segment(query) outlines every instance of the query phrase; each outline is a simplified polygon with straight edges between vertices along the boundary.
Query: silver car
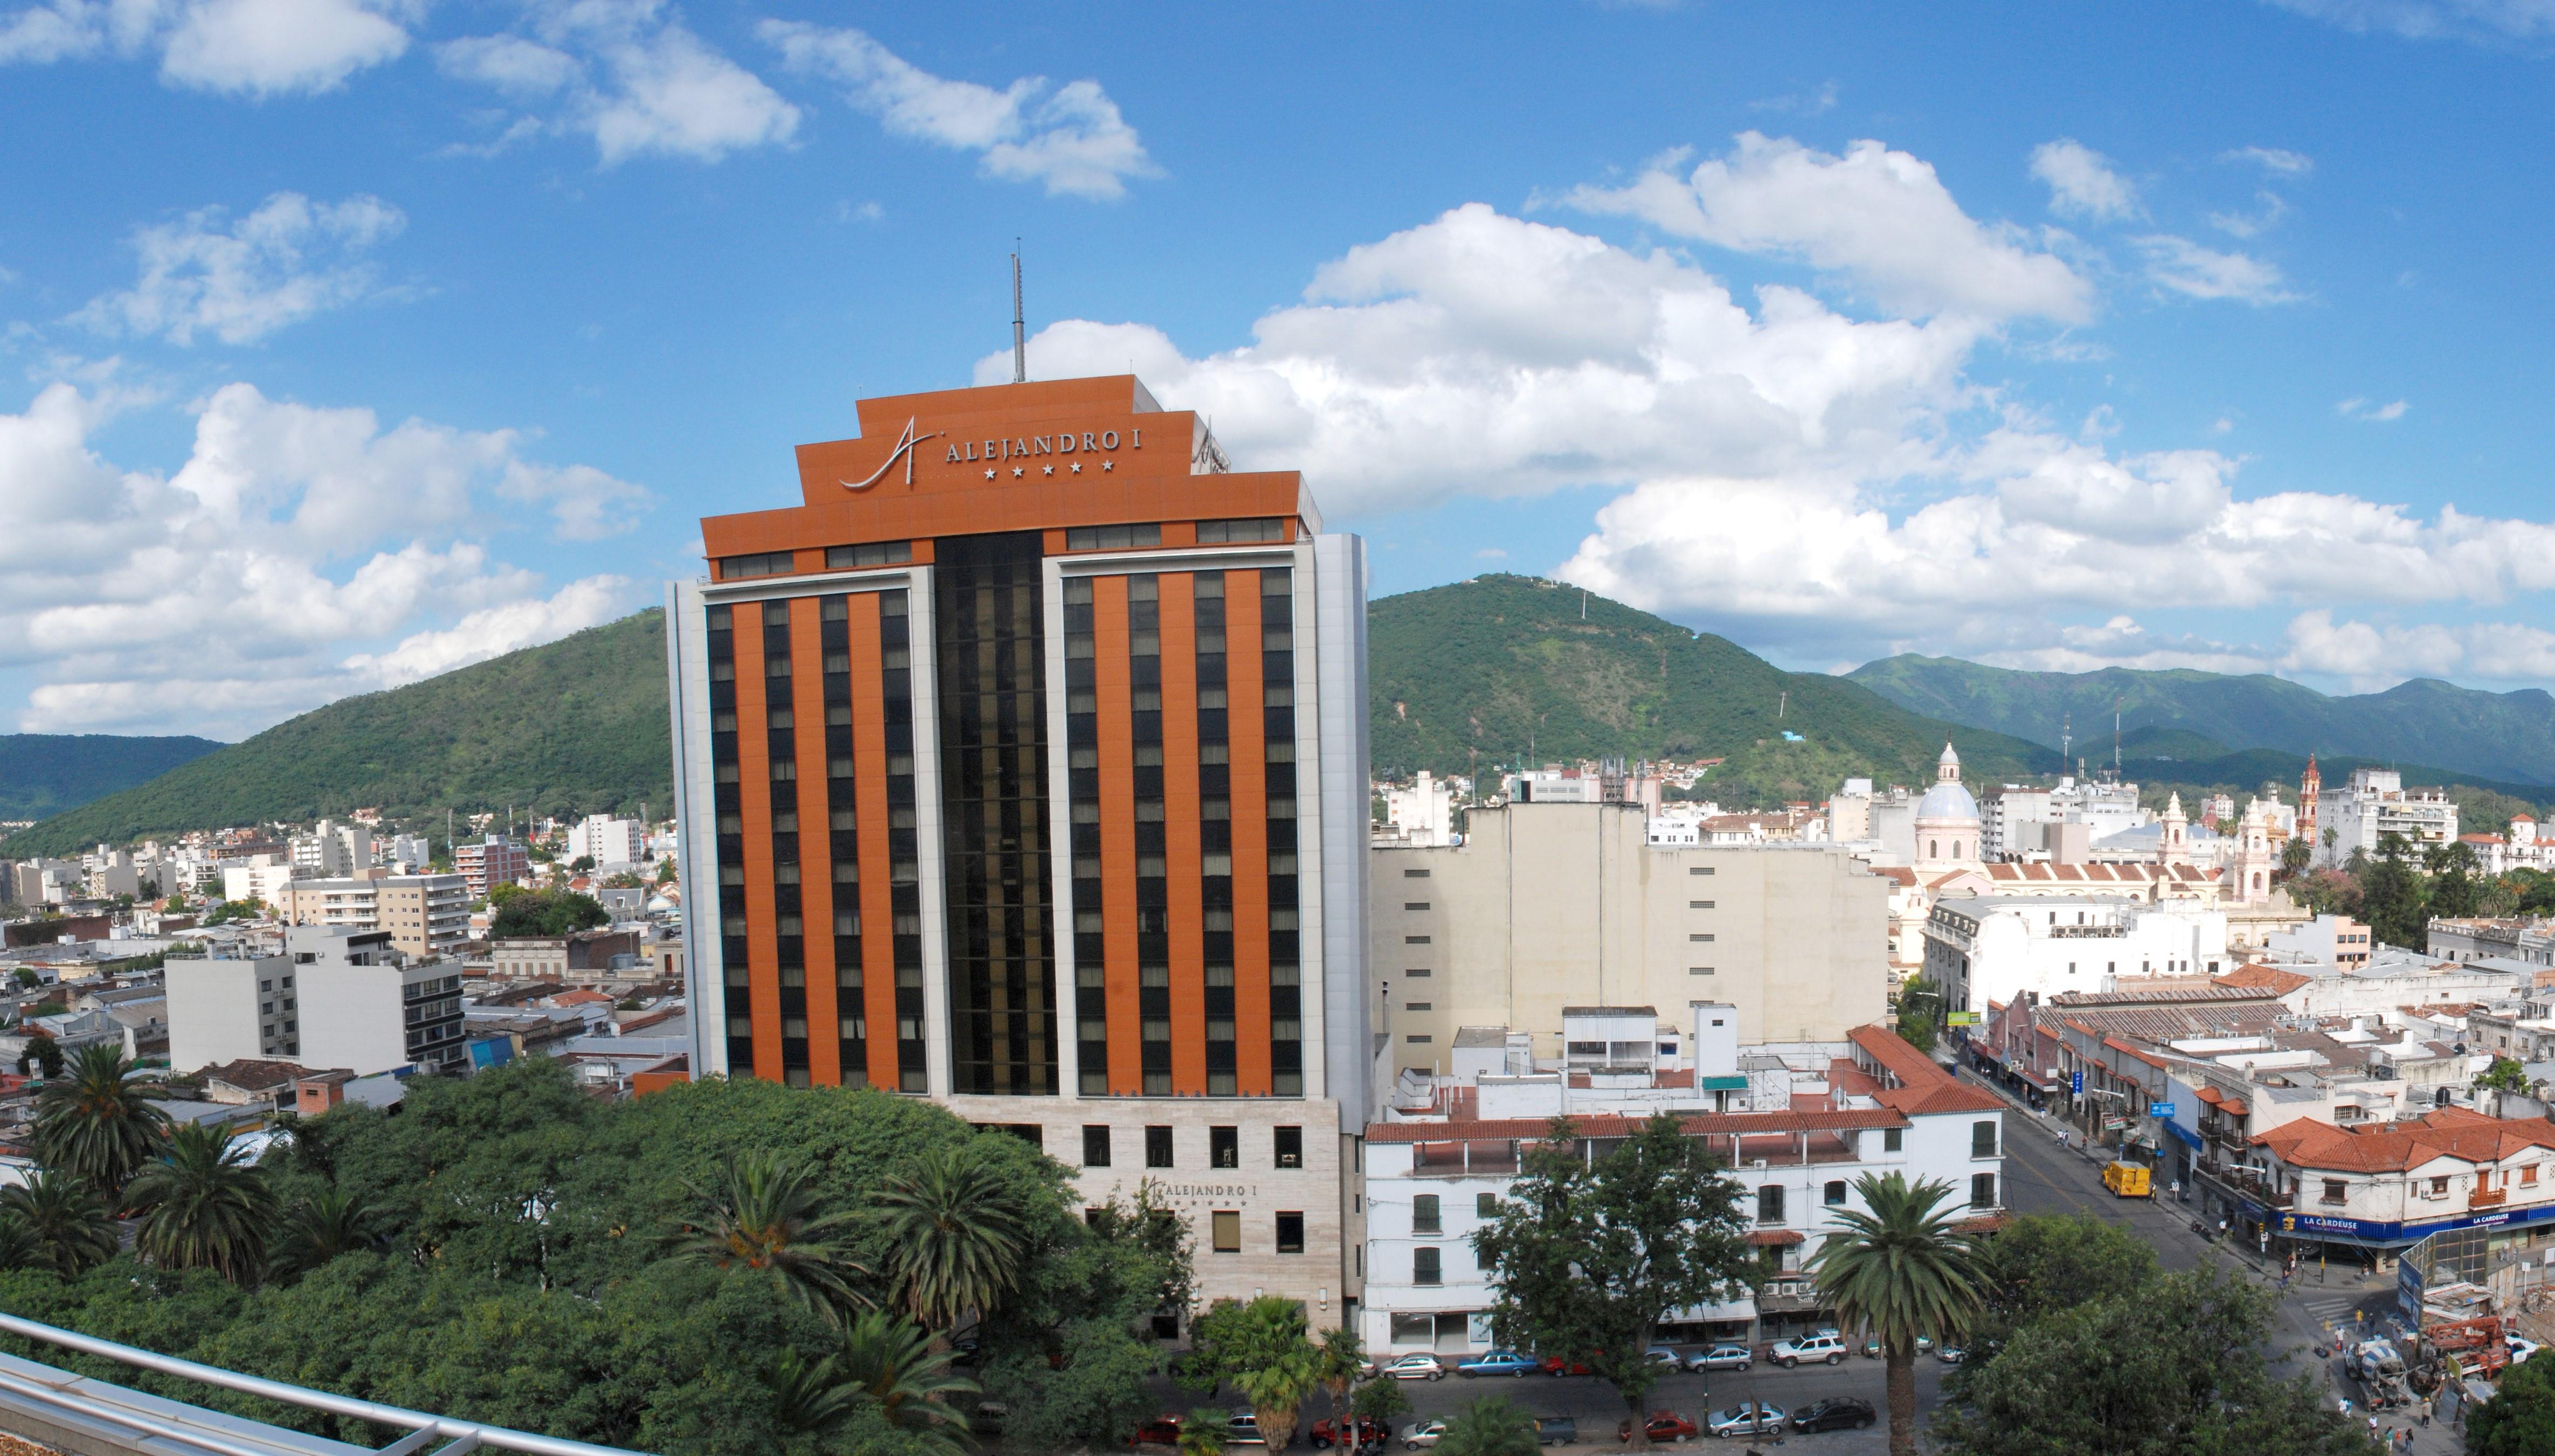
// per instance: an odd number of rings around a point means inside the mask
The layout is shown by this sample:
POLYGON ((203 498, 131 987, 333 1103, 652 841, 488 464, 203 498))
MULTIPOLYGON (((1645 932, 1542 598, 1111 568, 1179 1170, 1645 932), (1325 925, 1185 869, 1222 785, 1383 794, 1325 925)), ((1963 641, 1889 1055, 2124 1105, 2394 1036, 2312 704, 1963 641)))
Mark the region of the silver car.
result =
POLYGON ((1437 1445, 1446 1431, 1448 1420, 1444 1417, 1431 1417, 1405 1426, 1397 1437, 1406 1450, 1413 1451, 1437 1445))
POLYGON ((1733 1406, 1710 1414, 1705 1421, 1705 1431, 1716 1438, 1780 1433, 1784 1428, 1786 1412, 1779 1406, 1764 1401, 1744 1400, 1733 1406))
POLYGON ((1722 1370, 1749 1371, 1753 1365, 1753 1353, 1749 1346, 1733 1343, 1721 1343, 1710 1346, 1687 1357, 1684 1368, 1691 1372, 1722 1370))
POLYGON ((1384 1367, 1383 1374, 1397 1380, 1441 1380, 1448 1374, 1448 1365, 1437 1356, 1423 1351, 1398 1357, 1384 1367))

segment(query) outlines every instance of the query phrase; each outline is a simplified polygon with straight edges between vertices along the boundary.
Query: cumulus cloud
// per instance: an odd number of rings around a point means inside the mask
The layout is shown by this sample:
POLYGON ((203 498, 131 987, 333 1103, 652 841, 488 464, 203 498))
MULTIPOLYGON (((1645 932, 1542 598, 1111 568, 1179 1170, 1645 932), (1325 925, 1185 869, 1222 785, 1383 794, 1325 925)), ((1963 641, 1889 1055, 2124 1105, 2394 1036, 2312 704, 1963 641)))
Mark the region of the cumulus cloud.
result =
POLYGON ((90 439, 132 397, 58 382, 42 389, 22 414, 0 414, 0 566, 13 586, 0 608, 0 666, 35 668, 43 677, 20 723, 28 731, 164 729, 241 734, 347 692, 389 684, 587 625, 633 606, 626 581, 603 575, 558 588, 492 555, 486 538, 509 531, 514 481, 541 480, 535 501, 559 535, 643 503, 638 489, 584 466, 554 467, 527 458, 514 431, 470 431, 414 420, 385 428, 371 412, 272 400, 247 383, 230 384, 194 406, 194 439, 185 462, 171 475, 109 464, 90 439), (607 503, 561 510, 570 497, 607 503))
POLYGON ((1042 183, 1049 193, 1108 199, 1124 195, 1126 181, 1158 175, 1135 131, 1097 81, 1082 78, 1051 89, 1046 77, 1021 77, 1003 89, 934 75, 901 59, 856 28, 831 29, 798 22, 765 21, 759 31, 794 71, 822 76, 842 86, 851 104, 880 118, 890 133, 979 155, 983 172, 997 179, 1042 183))
POLYGON ((2365 398, 2356 397, 2336 403, 2336 412, 2345 418, 2372 423, 2390 423, 2401 419, 2408 410, 2408 402, 2400 399, 2384 405, 2376 405, 2365 398))
POLYGON ((2245 253, 2213 250, 2180 236, 2151 234, 2133 240, 2144 260, 2144 278, 2162 290, 2200 300, 2229 300, 2258 306, 2297 302, 2303 297, 2289 290, 2278 266, 2245 253))
POLYGON ((1962 314, 1991 319, 2030 316, 2077 323, 2092 315, 2092 289, 2064 261, 2033 246, 2017 228, 1980 223, 1965 213, 1928 163, 1876 141, 1855 141, 1840 157, 1751 131, 1740 135, 1731 154, 1706 160, 1682 178, 1674 174, 1684 157, 1674 154, 1623 188, 1579 187, 1567 195, 1568 204, 1590 212, 1636 216, 1666 233, 1746 253, 1792 258, 1861 287, 1885 307, 1907 316, 1962 314))
POLYGON ((534 111, 508 119, 493 144, 460 150, 489 153, 546 130, 589 137, 607 168, 639 156, 664 155, 710 163, 737 151, 788 142, 796 132, 802 113, 755 74, 709 46, 656 0, 536 0, 524 23, 526 31, 457 39, 435 47, 436 63, 447 75, 489 86, 534 111))
POLYGON ((279 192, 236 222, 220 206, 199 209, 175 222, 140 229, 134 239, 141 270, 134 288, 94 299, 73 317, 101 332, 165 336, 179 344, 190 344, 199 331, 233 344, 251 342, 300 319, 362 300, 375 292, 376 269, 362 256, 406 225, 403 212, 376 197, 361 194, 338 203, 314 203, 299 193, 279 192))
POLYGON ((2139 205, 2134 187, 2112 168, 2109 159, 2071 139, 2060 139, 2037 146, 2030 156, 2030 174, 2051 189, 2053 211, 2100 221, 2116 220, 2137 215, 2139 205))
POLYGON ((2386 32, 2412 39, 2453 38, 2500 42, 2542 40, 2555 35, 2555 7, 2542 0, 2268 0, 2272 5, 2359 32, 2386 32))
POLYGON ((2275 176, 2292 178, 2305 176, 2313 170, 2312 158, 2290 150, 2251 146, 2222 153, 2220 161, 2254 165, 2275 176))
POLYGON ((0 63, 47 63, 70 59, 159 55, 164 83, 188 88, 256 97, 334 90, 356 71, 400 58, 410 43, 409 25, 420 6, 409 0, 54 0, 0 17, 0 63))
MULTIPOLYGON (((1240 468, 1303 468, 1311 491, 1337 520, 1469 496, 1516 496, 1590 484, 1615 490, 1584 539, 1550 569, 1569 580, 1754 645, 1822 662, 1913 647, 2079 669, 2108 661, 2267 671, 2282 652, 2141 627, 2159 614, 2294 613, 2347 602, 2447 611, 2555 589, 2555 523, 2429 511, 2319 489, 2244 496, 2239 458, 2212 448, 2121 450, 2107 414, 2064 431, 1964 374, 1991 326, 1973 317, 1856 321, 1794 288, 1764 288, 1745 301, 1694 262, 1469 205, 1346 253, 1316 271, 1301 302, 1264 314, 1247 345, 1197 358, 1146 324, 1065 320, 1031 339, 1032 374, 1049 378, 1136 370, 1167 401, 1205 414, 1240 468)), ((1010 378, 1007 350, 979 360, 979 383, 1010 378)))

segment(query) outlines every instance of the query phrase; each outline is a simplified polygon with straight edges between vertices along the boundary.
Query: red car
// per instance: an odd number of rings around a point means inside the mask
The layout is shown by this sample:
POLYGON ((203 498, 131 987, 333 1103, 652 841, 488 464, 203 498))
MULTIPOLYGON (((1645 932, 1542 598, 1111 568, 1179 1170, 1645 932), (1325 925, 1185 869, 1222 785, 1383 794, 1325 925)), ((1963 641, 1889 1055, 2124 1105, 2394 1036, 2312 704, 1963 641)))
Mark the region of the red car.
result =
POLYGON ((1135 1446, 1151 1445, 1176 1447, 1183 1418, 1174 1414, 1165 1415, 1140 1425, 1131 1442, 1135 1446))
MULTIPOLYGON (((1655 1445, 1690 1440, 1698 1434, 1699 1428, 1696 1422, 1679 1412, 1664 1409, 1651 1411, 1645 1423, 1647 1439, 1655 1445)), ((1630 1443, 1633 1433, 1630 1419, 1619 1422, 1618 1441, 1630 1443)))
POLYGON ((1545 1374, 1555 1377, 1570 1376, 1590 1376, 1593 1372, 1586 1365, 1575 1362, 1566 1362, 1559 1356, 1545 1356, 1539 1364, 1545 1374))
POLYGON ((1391 1429, 1385 1422, 1363 1417, 1351 1417, 1336 1421, 1329 1417, 1317 1421, 1311 1426, 1310 1443, 1315 1449, 1326 1449, 1341 1444, 1349 1444, 1352 1449, 1374 1442, 1390 1442, 1391 1429))

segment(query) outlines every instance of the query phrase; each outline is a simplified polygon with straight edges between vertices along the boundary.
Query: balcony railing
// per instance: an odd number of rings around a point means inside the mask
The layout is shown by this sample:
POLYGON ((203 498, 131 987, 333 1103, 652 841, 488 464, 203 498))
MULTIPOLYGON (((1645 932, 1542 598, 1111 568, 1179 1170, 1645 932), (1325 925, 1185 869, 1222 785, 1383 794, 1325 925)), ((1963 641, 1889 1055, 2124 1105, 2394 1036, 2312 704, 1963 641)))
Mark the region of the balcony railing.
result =
POLYGON ((2469 1201, 2471 1207, 2480 1208, 2499 1206, 2506 1202, 2508 1195, 2506 1190, 2495 1189, 2492 1190, 2478 1190, 2471 1193, 2469 1201))

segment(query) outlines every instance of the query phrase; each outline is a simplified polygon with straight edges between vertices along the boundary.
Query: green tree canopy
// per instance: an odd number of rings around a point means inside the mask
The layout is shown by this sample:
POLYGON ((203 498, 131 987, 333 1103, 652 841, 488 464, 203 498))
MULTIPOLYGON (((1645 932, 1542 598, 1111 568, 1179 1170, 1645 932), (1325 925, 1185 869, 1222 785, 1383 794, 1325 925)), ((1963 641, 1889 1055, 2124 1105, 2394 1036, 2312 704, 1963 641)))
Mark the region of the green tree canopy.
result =
POLYGON ((169 1119, 157 1104, 158 1089, 132 1079, 135 1066, 115 1043, 99 1042, 80 1048, 65 1077, 52 1077, 38 1095, 33 1144, 41 1163, 83 1179, 105 1199, 116 1203, 134 1172, 160 1153, 168 1134, 169 1119))
POLYGON ((997 1160, 979 1153, 983 1140, 919 1152, 910 1165, 891 1173, 873 1199, 870 1214, 885 1240, 884 1274, 903 1307, 928 1328, 947 1332, 969 1315, 991 1312, 1018 1284, 1029 1246, 1021 1204, 997 1160))
POLYGON ((1302 1304, 1277 1295, 1248 1300, 1219 1299, 1192 1326, 1192 1352, 1182 1369, 1182 1382, 1208 1395, 1228 1382, 1252 1403, 1259 1427, 1273 1451, 1282 1449, 1294 1433, 1301 1401, 1321 1383, 1321 1353, 1311 1341, 1302 1304))
POLYGON ((2507 1368, 2494 1398, 2470 1410, 2467 1417, 2466 1456, 2540 1456, 2555 1451, 2555 1362, 2540 1357, 2507 1368))
POLYGON ((489 932, 492 938, 545 936, 559 936, 607 924, 611 917, 594 898, 568 890, 537 891, 515 886, 499 886, 492 889, 488 900, 493 911, 489 932))
POLYGON ((1481 1396, 1451 1418, 1436 1447, 1441 1456, 1539 1456, 1540 1444, 1532 1416, 1503 1395, 1481 1396))
POLYGON ((158 1265, 175 1269, 210 1269, 235 1282, 252 1282, 262 1271, 276 1204, 264 1175, 229 1132, 191 1124, 176 1129, 160 1158, 136 1175, 127 1189, 127 1201, 141 1212, 136 1245, 158 1265))
POLYGON ((1952 1191, 1949 1184, 1931 1179, 1911 1184, 1895 1170, 1886 1175, 1864 1174, 1855 1184, 1864 1207, 1829 1210, 1833 1226, 1808 1267, 1843 1321, 1879 1335, 1883 1341, 1892 1456, 1913 1456, 1916 1394, 1913 1369, 1920 1336, 1949 1341, 1965 1333, 1983 1301, 1981 1261, 1973 1240, 1955 1230, 1943 1204, 1952 1191))
POLYGON ((1501 1344, 1579 1362, 1613 1385, 1635 1419, 1636 1441, 1642 1441, 1645 1398, 1659 1377, 1645 1353, 1667 1311, 1717 1302, 1750 1285, 1756 1262, 1747 1243, 1741 1186, 1699 1141, 1685 1136, 1674 1117, 1661 1114, 1591 1161, 1583 1155, 1574 1124, 1557 1119, 1543 1141, 1525 1150, 1522 1171, 1472 1242, 1494 1287, 1493 1329, 1501 1344))
POLYGON ((2011 1218, 1995 1237, 1980 1244, 1979 1275, 1985 1304, 1967 1335, 1968 1370, 1983 1367, 2016 1328, 2093 1300, 2131 1296, 2157 1275, 2154 1247, 2121 1226, 2086 1212, 2066 1215, 2027 1215, 2011 1218))
POLYGON ((2523 1064, 2510 1056, 2495 1054, 2487 1070, 2477 1075, 2473 1084, 2480 1089, 2491 1089, 2525 1094, 2530 1086, 2523 1064))

